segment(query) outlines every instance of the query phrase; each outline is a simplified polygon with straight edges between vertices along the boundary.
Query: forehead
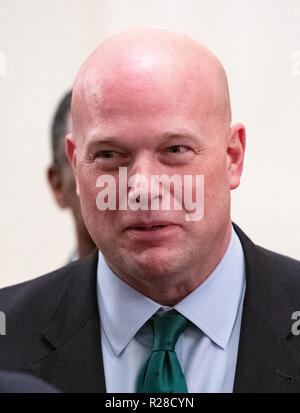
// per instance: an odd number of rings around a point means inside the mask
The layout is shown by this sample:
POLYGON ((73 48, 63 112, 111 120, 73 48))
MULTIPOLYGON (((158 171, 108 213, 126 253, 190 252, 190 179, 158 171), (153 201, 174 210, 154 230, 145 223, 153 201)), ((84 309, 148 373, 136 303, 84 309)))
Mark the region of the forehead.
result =
MULTIPOLYGON (((176 108, 176 111, 172 110, 161 112, 157 111, 154 115, 150 116, 121 116, 112 119, 104 117, 105 119, 97 116, 91 117, 91 121, 87 124, 77 142, 78 149, 87 152, 100 149, 104 149, 121 148, 135 152, 139 150, 151 150, 160 148, 171 145, 188 145, 200 149, 200 147, 216 145, 216 138, 220 136, 220 129, 213 129, 208 122, 200 117, 193 116, 176 108)), ((215 127, 216 123, 211 125, 215 127)))
POLYGON ((89 114, 89 120, 84 122, 85 127, 82 130, 84 139, 80 140, 87 144, 93 141, 104 141, 120 143, 136 146, 145 145, 154 145, 171 140, 171 138, 182 136, 197 137, 203 134, 208 124, 206 113, 198 110, 199 106, 188 103, 174 95, 161 95, 152 90, 145 97, 143 93, 136 96, 130 95, 119 100, 109 99, 105 102, 98 105, 92 105, 89 114))
POLYGON ((120 127, 124 128, 129 127, 133 128, 142 124, 149 130, 154 123, 158 126, 169 129, 181 122, 188 120, 194 123, 207 123, 214 109, 211 103, 212 98, 204 87, 198 91, 193 83, 177 77, 156 76, 149 78, 126 73, 117 81, 112 77, 99 82, 96 87, 86 89, 82 94, 80 109, 76 114, 76 119, 74 123, 79 124, 81 130, 99 127, 114 129, 120 127))

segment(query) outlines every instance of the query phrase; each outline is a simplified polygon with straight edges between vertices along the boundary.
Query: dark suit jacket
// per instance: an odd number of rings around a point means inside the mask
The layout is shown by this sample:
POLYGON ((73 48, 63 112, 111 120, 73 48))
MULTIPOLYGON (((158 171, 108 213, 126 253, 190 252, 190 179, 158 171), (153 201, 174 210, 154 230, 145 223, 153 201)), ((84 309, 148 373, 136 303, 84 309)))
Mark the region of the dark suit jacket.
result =
POLYGON ((43 381, 34 377, 25 374, 0 371, 0 393, 59 393, 59 391, 54 388, 43 381))
MULTIPOLYGON (((30 373, 45 380, 64 392, 106 392, 101 349, 100 327, 96 290, 97 252, 93 256, 77 261, 49 274, 27 282, 0 290, 0 310, 6 312, 6 336, 0 336, 0 368, 30 373)), ((300 262, 266 250, 254 244, 236 225, 236 231, 241 241, 245 256, 246 268, 246 290, 244 302, 239 348, 234 388, 234 392, 300 392, 300 338, 291 334, 292 313, 300 309, 300 262)))

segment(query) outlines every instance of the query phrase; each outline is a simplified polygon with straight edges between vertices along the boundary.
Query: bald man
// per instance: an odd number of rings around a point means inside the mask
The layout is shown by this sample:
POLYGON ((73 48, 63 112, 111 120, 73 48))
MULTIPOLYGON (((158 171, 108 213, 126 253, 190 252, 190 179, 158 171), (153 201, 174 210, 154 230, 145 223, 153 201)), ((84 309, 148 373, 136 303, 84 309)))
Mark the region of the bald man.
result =
POLYGON ((298 336, 292 334, 292 314, 300 307, 300 262, 257 247, 230 219, 230 191, 239 186, 245 151, 245 127, 241 124, 232 125, 230 103, 226 74, 219 60, 198 42, 180 34, 157 28, 143 28, 118 34, 100 45, 81 67, 73 85, 72 112, 72 132, 66 138, 66 152, 73 169, 84 222, 98 250, 95 254, 35 280, 0 291, 0 308, 7 315, 7 335, 0 338, 0 368, 29 372, 47 381, 65 392, 191 393, 212 392, 299 392, 300 348, 298 336))

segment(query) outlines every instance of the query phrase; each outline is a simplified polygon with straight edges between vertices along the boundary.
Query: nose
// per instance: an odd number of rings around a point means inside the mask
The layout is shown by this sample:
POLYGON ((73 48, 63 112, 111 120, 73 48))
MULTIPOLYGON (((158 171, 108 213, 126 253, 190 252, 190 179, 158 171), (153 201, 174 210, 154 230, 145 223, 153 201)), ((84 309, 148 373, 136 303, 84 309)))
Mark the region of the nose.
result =
POLYGON ((150 206, 154 204, 154 200, 158 201, 161 197, 161 192, 160 188, 152 184, 152 176, 160 174, 158 166, 156 168, 156 160, 150 155, 145 154, 141 154, 136 158, 134 163, 128 172, 128 202, 130 206, 133 210, 141 209, 146 210, 150 209, 150 206))

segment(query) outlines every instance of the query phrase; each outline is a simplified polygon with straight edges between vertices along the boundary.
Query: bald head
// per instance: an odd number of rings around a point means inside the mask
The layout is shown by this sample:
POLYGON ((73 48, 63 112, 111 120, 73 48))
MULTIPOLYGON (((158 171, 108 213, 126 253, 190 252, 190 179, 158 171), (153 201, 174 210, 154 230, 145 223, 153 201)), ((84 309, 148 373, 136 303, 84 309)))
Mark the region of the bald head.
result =
POLYGON ((198 42, 181 34, 164 29, 151 27, 126 31, 110 38, 99 46, 81 67, 74 84, 73 90, 72 113, 74 138, 81 133, 83 127, 90 122, 95 113, 101 116, 113 118, 123 116, 151 116, 155 113, 164 110, 171 105, 179 107, 183 110, 191 110, 190 103, 193 99, 201 109, 208 124, 208 118, 225 130, 229 130, 231 119, 230 102, 226 74, 220 62, 211 52, 198 42))

